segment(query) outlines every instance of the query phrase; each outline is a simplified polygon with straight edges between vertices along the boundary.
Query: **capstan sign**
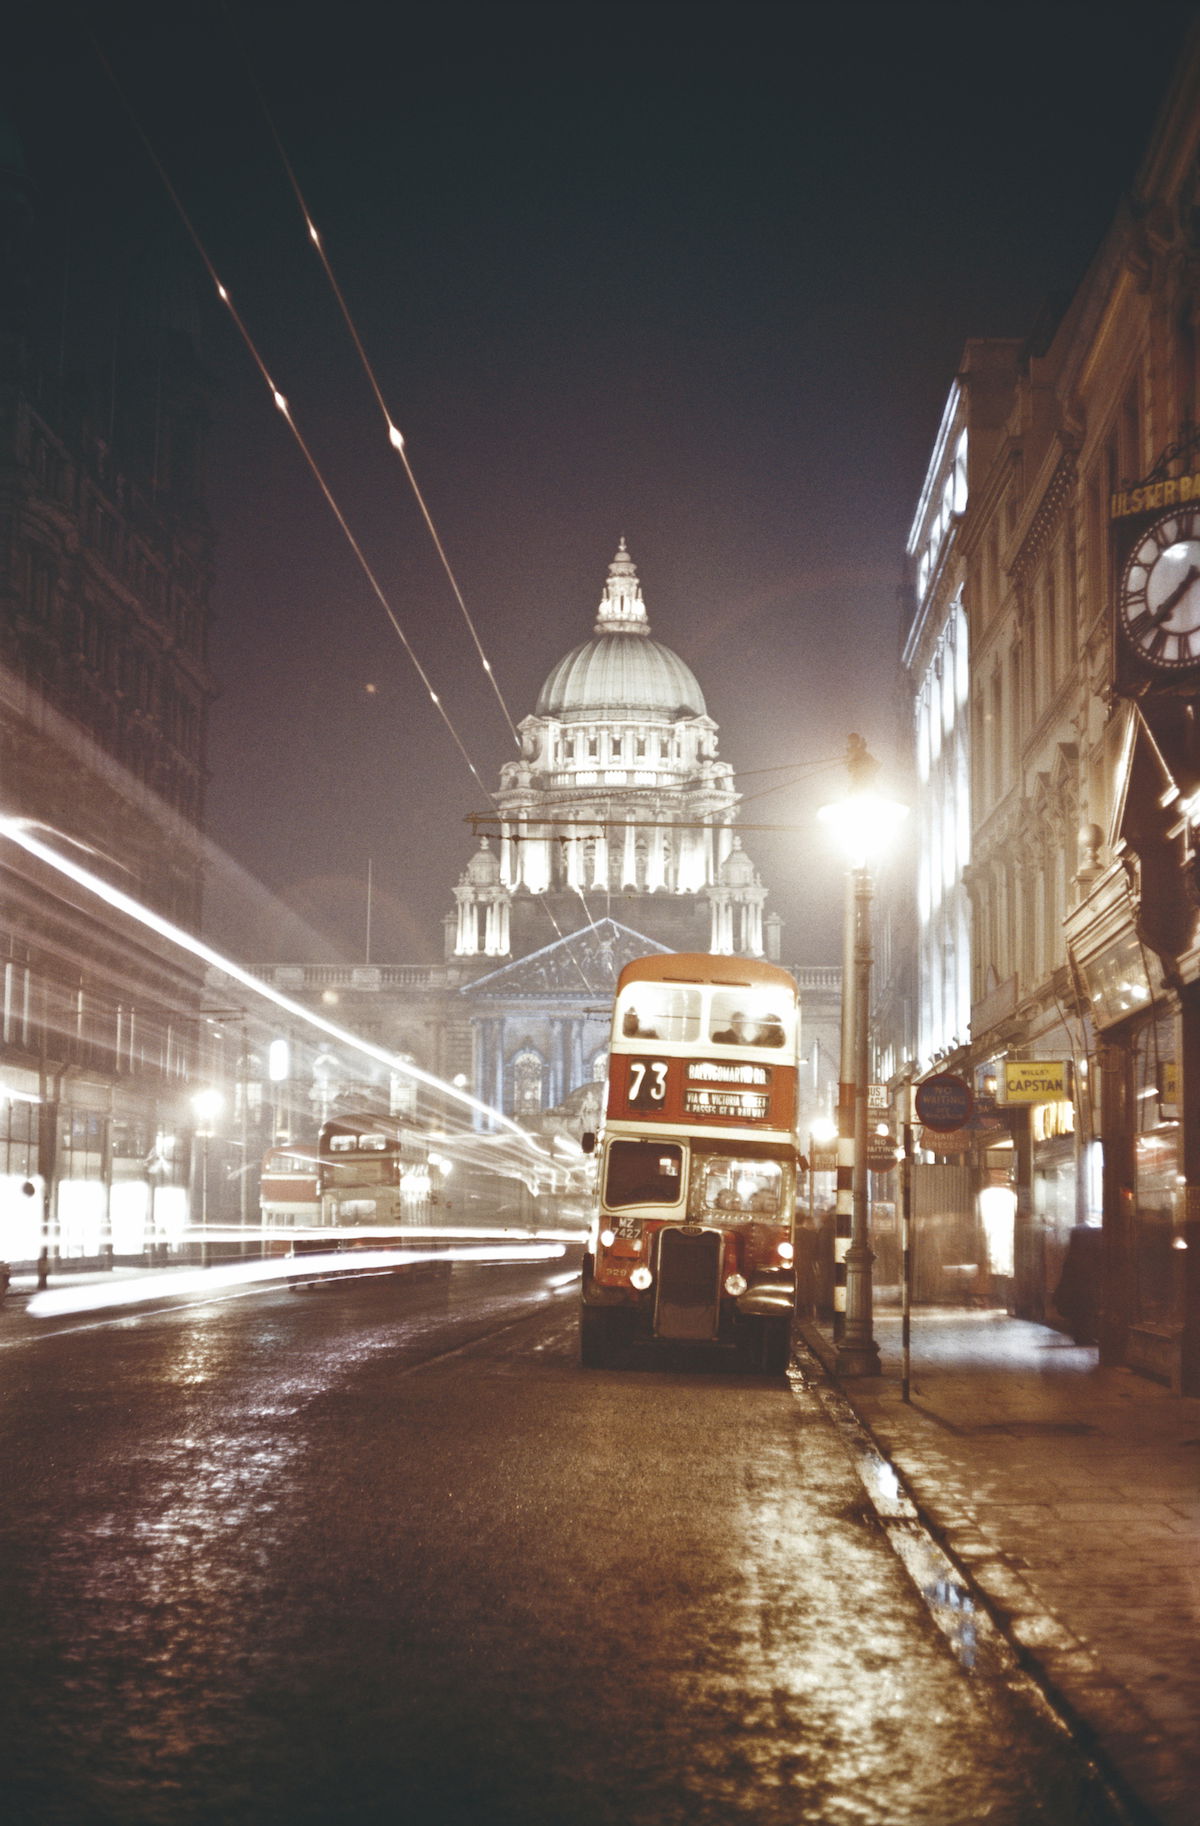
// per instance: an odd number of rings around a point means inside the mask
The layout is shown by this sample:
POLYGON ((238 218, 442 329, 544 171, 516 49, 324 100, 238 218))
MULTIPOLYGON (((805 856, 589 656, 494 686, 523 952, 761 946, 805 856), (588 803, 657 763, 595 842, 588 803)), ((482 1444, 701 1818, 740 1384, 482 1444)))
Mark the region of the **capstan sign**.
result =
POLYGON ((1070 1099, 1070 1091, 1068 1062, 1063 1060, 1004 1060, 1003 1065, 1003 1086, 999 1101, 1005 1104, 1038 1104, 1070 1099))

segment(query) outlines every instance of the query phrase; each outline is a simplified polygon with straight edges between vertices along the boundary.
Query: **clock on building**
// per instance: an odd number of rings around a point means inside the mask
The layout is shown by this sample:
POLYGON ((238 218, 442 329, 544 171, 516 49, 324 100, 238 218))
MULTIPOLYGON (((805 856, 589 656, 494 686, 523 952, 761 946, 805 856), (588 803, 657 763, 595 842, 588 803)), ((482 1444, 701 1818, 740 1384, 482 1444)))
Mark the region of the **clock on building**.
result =
POLYGON ((1200 508, 1186 508, 1164 515, 1140 535, 1126 563, 1119 598, 1119 617, 1126 637, 1140 661, 1152 673, 1169 678, 1200 667, 1200 508))

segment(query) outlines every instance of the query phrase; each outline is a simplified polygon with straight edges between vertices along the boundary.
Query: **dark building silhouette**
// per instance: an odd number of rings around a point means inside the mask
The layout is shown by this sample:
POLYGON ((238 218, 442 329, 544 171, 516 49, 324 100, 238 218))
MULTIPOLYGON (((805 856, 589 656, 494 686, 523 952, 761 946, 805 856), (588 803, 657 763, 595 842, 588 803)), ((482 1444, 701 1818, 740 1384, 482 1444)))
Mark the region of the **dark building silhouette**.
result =
MULTIPOLYGON (((195 928, 201 905, 206 720, 212 693, 206 650, 213 542, 199 491, 209 388, 187 316, 143 276, 106 373, 94 388, 45 342, 58 313, 34 280, 35 196, 14 137, 0 122, 0 813, 171 922, 195 928)), ((202 977, 185 954, 20 847, 11 826, 0 842, 0 1255, 17 1261, 41 1253, 87 1256, 134 1252, 186 1215, 188 1098, 201 1030, 202 977)))

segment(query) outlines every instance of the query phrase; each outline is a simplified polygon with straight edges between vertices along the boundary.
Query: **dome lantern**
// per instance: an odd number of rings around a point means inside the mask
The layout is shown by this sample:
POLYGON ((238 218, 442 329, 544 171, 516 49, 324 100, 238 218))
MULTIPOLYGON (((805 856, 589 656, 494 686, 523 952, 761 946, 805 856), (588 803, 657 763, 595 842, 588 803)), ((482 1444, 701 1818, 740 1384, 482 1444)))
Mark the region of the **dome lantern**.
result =
POLYGON ((615 632, 649 636, 649 624, 636 570, 622 534, 617 552, 610 566, 603 597, 598 609, 594 633, 601 636, 615 632))
POLYGON ((561 659, 546 679, 536 705, 536 716, 578 720, 644 717, 655 722, 707 716, 705 700, 693 672, 671 649, 653 639, 635 567, 622 536, 608 575, 592 638, 561 659))

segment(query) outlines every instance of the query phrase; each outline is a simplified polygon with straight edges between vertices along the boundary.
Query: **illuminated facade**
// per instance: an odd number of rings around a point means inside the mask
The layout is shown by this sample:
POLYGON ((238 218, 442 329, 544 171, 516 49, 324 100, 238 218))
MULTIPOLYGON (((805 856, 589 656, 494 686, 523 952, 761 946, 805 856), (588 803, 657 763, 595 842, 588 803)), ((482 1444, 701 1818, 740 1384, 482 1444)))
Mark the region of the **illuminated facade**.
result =
POLYGON ((960 371, 949 396, 907 546, 915 609, 902 655, 912 690, 916 796, 914 808, 918 950, 917 1061, 922 1071, 954 1055, 969 1044, 971 1013, 971 921, 967 883, 971 854, 970 621, 964 591, 968 588, 964 533, 972 484, 977 488, 994 454, 1010 399, 1018 345, 1005 342, 969 342, 960 371))
POLYGON ((520 724, 521 756, 502 769, 495 850, 485 838, 457 886, 458 912, 448 948, 458 958, 519 956, 594 921, 600 912, 672 948, 777 957, 778 929, 762 919, 766 892, 732 828, 738 801, 731 766, 718 757, 717 729, 692 671, 674 652, 653 638, 636 571, 623 539, 610 567, 592 636, 557 663, 540 692, 535 712, 520 724))
POLYGON ((937 1064, 970 1077, 982 1110, 974 1130, 941 1152, 978 1221, 977 1251, 1020 1315, 1061 1323, 1053 1298, 1073 1226, 1101 1226, 1104 1269, 1095 1324, 1104 1361, 1128 1363, 1185 1390, 1200 1391, 1200 837, 1200 636, 1192 649, 1191 599, 1200 535, 1182 509, 1200 489, 1200 177, 1200 60, 1181 67, 1133 190, 1070 305, 1023 344, 969 343, 909 546, 916 605, 907 645, 921 805, 919 1075, 937 1064), (972 413, 981 361, 995 381, 980 441, 972 413), (955 456, 966 431, 966 493, 957 490, 955 456))

